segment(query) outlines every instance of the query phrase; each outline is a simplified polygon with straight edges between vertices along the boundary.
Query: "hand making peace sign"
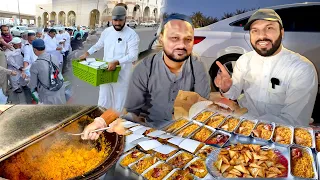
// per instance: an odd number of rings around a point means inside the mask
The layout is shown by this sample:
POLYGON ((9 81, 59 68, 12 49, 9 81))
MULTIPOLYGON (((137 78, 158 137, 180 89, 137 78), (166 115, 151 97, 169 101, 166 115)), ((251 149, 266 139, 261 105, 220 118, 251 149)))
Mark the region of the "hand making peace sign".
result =
POLYGON ((226 66, 224 66, 218 61, 215 63, 217 64, 221 71, 220 70, 214 80, 215 85, 220 88, 223 92, 225 92, 229 91, 229 90, 232 85, 232 80, 230 75, 225 67, 226 66))

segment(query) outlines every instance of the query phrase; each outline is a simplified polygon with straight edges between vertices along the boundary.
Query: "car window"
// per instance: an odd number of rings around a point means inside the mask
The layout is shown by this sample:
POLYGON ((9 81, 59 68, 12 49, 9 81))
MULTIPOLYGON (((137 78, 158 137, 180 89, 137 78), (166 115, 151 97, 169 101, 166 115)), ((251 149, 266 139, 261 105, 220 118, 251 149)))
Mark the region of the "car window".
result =
POLYGON ((312 6, 308 6, 298 7, 283 9, 276 10, 283 22, 284 30, 287 31, 310 32, 320 32, 320 23, 318 23, 320 16, 319 11, 320 13, 320 6, 318 5, 314 5, 312 6))
POLYGON ((232 26, 243 27, 248 21, 250 17, 246 17, 246 18, 232 22, 232 23, 229 24, 232 26))

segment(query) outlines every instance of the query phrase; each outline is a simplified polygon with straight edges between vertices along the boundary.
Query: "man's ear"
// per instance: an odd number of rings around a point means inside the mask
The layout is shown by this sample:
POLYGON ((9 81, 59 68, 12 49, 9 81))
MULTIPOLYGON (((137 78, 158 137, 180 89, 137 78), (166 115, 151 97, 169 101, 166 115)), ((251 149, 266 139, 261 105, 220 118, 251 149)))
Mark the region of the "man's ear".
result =
POLYGON ((281 30, 282 40, 284 37, 284 28, 282 28, 281 30))
POLYGON ((163 35, 164 34, 160 33, 159 38, 159 42, 163 47, 163 35))

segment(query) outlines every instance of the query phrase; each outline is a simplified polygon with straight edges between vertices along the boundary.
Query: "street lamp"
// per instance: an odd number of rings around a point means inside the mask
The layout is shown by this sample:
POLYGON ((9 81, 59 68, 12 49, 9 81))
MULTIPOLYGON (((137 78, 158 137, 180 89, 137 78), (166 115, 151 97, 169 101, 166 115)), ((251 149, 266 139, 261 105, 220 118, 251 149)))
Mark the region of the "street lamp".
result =
POLYGON ((20 10, 19 0, 17 0, 18 2, 18 6, 19 20, 19 25, 21 25, 21 21, 20 10))

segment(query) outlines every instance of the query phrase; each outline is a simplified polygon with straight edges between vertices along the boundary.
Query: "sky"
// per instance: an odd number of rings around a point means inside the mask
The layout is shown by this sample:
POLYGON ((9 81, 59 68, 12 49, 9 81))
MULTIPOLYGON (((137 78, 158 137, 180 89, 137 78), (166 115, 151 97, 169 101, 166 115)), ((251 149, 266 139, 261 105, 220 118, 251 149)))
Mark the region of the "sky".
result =
MULTIPOLYGON (((217 17, 219 20, 225 13, 229 13, 234 12, 238 9, 242 9, 261 8, 268 7, 276 5, 281 5, 286 4, 306 2, 306 0, 166 0, 166 7, 165 11, 170 13, 173 12, 182 13, 190 16, 193 12, 200 11, 207 16, 209 15, 213 17, 217 17)), ((320 0, 307 0, 307 2, 320 2, 320 0)))
POLYGON ((35 15, 36 13, 36 4, 42 4, 50 2, 51 0, 0 0, 0 5, 1 3, 0 10, 4 11, 17 12, 18 12, 18 1, 19 1, 20 7, 20 12, 24 14, 28 14, 35 15))

